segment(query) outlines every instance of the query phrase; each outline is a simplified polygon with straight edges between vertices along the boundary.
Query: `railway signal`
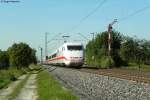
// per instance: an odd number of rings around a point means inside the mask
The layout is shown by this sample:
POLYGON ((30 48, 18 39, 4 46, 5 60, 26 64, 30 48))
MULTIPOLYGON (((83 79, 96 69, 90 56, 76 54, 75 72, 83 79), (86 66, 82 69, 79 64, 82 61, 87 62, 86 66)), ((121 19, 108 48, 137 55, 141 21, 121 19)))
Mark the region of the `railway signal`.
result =
POLYGON ((111 56, 111 48, 112 36, 112 31, 113 27, 111 26, 114 25, 117 21, 117 19, 114 19, 114 21, 108 25, 108 56, 111 56))

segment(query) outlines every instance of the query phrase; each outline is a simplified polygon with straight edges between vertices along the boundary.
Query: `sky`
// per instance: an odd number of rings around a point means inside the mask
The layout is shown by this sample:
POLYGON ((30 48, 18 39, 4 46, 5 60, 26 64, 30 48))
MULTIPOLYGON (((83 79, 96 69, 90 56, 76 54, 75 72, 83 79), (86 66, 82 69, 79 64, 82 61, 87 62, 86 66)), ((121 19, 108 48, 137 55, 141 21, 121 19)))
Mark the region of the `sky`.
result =
MULTIPOLYGON (((1 2, 4 0, 0 0, 0 49, 5 50, 9 47, 14 43, 24 42, 30 45, 30 47, 37 49, 37 56, 39 53, 39 47, 44 48, 44 44, 45 32, 48 32, 48 41, 52 41, 48 43, 48 53, 52 52, 52 51, 58 47, 63 43, 62 36, 65 35, 70 35, 68 41, 79 41, 85 43, 92 39, 92 35, 89 33, 96 32, 100 32, 107 31, 107 27, 109 23, 111 23, 115 18, 119 21, 113 25, 113 28, 124 35, 134 37, 136 36, 137 38, 150 40, 150 7, 138 13, 133 16, 129 16, 126 20, 120 20, 131 14, 149 5, 150 5, 150 0, 17 0, 21 2, 12 2, 1 2), (82 33, 87 39, 80 35, 77 33, 82 33), (61 39, 59 40, 52 40, 54 39, 61 39)), ((6 0, 4 1, 10 1, 6 0)))

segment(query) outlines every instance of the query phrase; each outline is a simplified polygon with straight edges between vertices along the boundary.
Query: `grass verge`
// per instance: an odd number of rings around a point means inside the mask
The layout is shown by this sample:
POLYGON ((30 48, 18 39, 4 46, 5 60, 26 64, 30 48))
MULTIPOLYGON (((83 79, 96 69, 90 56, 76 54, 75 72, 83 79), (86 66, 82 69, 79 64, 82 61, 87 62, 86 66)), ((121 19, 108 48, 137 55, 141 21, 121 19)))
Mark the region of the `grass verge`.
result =
POLYGON ((0 89, 5 88, 3 87, 7 87, 8 84, 13 81, 17 80, 18 77, 24 74, 25 74, 24 70, 15 68, 11 68, 7 70, 0 70, 0 89))
POLYGON ((72 94, 70 91, 66 90, 63 88, 62 87, 50 74, 49 76, 49 73, 45 71, 43 71, 39 73, 37 77, 37 81, 38 89, 37 87, 39 98, 38 96, 38 100, 77 100, 77 97, 73 95, 72 94))
POLYGON ((31 74, 27 74, 26 78, 21 81, 14 90, 8 97, 8 100, 12 100, 16 98, 21 91, 21 90, 26 83, 30 75, 31 74))

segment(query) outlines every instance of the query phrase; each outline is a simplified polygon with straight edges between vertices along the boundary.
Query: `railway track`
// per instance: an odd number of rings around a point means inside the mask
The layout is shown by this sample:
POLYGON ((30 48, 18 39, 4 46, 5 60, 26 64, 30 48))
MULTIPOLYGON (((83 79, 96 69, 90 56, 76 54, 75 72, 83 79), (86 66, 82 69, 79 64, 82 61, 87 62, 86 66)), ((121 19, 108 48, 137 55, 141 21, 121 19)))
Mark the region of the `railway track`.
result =
POLYGON ((77 70, 79 70, 79 71, 91 73, 96 74, 107 76, 114 77, 122 79, 130 80, 135 81, 141 83, 145 83, 150 84, 150 72, 145 72, 132 70, 122 69, 94 69, 86 68, 82 68, 77 70))
MULTIPOLYGON (((70 69, 77 70, 83 72, 91 73, 96 74, 107 76, 114 77, 122 79, 130 80, 141 83, 145 83, 150 84, 150 72, 146 72, 134 70, 122 69, 117 68, 111 69, 101 69, 86 67, 87 68, 83 67, 85 68, 82 67, 81 69, 72 68, 70 69)), ((52 69, 52 71, 56 69, 58 66, 57 67, 55 66, 56 67, 52 69)), ((46 67, 49 69, 52 67, 46 67)))
POLYGON ((63 67, 55 66, 45 66, 46 70, 50 71, 50 73, 54 76, 65 86, 74 91, 74 93, 78 95, 80 99, 81 98, 89 98, 89 100, 93 100, 93 98, 96 100, 103 99, 112 98, 118 100, 123 99, 127 99, 132 100, 135 98, 136 100, 136 98, 140 100, 150 100, 149 95, 150 97, 150 88, 149 86, 150 84, 144 84, 146 83, 150 83, 148 80, 149 80, 149 77, 150 73, 146 72, 141 72, 122 69, 98 69, 82 68, 80 69, 63 67), (96 75, 94 74, 99 74, 103 76, 96 75), (105 76, 111 76, 109 77, 103 77, 105 76), (134 80, 132 81, 127 81, 129 80, 134 80))

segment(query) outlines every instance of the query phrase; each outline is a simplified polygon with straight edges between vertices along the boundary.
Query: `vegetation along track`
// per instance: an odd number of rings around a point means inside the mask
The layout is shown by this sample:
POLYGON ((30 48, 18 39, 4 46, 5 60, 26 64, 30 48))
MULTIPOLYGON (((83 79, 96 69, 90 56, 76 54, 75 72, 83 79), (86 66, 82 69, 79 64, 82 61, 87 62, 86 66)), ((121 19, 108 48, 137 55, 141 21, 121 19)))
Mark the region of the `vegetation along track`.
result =
POLYGON ((125 79, 135 81, 137 82, 150 84, 150 72, 137 71, 133 70, 121 69, 113 68, 115 69, 96 69, 86 68, 82 68, 80 69, 76 69, 83 72, 86 72, 96 74, 107 76, 121 78, 121 79, 125 79))

